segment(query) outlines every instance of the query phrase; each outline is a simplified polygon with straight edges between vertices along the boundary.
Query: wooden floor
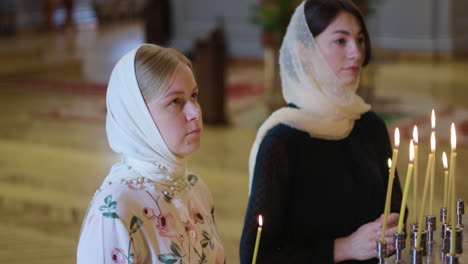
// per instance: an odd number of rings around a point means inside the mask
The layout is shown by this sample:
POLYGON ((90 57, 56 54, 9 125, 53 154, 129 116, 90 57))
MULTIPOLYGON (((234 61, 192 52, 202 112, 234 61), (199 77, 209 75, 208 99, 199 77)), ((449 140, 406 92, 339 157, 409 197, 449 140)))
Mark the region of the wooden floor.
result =
MULTIPOLYGON (((18 88, 18 81, 31 80, 43 84, 49 81, 79 81, 106 83, 114 64, 123 54, 143 42, 141 25, 137 22, 128 22, 98 27, 92 24, 81 26, 77 30, 59 33, 27 34, 0 40, 0 152, 0 259, 6 263, 75 263, 75 253, 82 217, 92 195, 103 179, 116 158, 108 148, 104 124, 104 116, 97 107, 103 105, 103 96, 76 92, 62 92, 39 88, 35 85, 29 89, 18 88)), ((189 162, 191 170, 204 178, 213 193, 217 210, 218 227, 226 249, 229 263, 238 263, 238 247, 247 200, 248 156, 258 125, 268 116, 264 99, 256 103, 230 107, 228 113, 230 125, 222 127, 208 126, 204 132, 202 146, 189 162)), ((431 108, 446 109, 452 107, 468 108, 468 61, 447 61, 436 64, 432 62, 376 58, 374 72, 375 98, 374 109, 384 115, 396 107, 409 116, 429 115, 431 108)), ((263 73, 262 63, 233 61, 229 64, 228 82, 244 81, 262 81, 263 73)), ((468 149, 466 144, 459 147, 458 178, 460 197, 468 201, 468 149)), ((406 172, 408 138, 403 138, 400 164, 400 172, 406 172)), ((440 206, 442 197, 442 174, 438 172, 436 180, 435 205, 440 206)), ((421 142, 421 153, 428 153, 428 142, 421 142)), ((440 142, 437 149, 449 150, 447 142, 440 142)), ((420 171, 424 171, 426 160, 421 158, 420 171)), ((404 181, 404 173, 400 173, 400 180, 404 181)))

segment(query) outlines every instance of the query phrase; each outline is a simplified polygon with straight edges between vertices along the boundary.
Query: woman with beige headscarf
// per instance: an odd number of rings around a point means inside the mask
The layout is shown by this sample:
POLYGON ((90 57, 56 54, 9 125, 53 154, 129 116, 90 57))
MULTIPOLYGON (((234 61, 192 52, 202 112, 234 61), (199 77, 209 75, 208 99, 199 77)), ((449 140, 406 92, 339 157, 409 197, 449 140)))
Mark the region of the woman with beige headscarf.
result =
POLYGON ((187 171, 187 158, 199 148, 202 129, 202 118, 200 106, 197 101, 198 89, 188 59, 175 50, 152 45, 145 44, 127 53, 115 66, 110 79, 107 94, 107 109, 106 128, 109 144, 113 151, 121 155, 121 161, 114 164, 101 186, 96 192, 82 226, 77 256, 77 263, 206 263, 221 264, 225 261, 223 248, 215 226, 213 201, 210 192, 201 178, 187 171))
MULTIPOLYGON (((356 93, 359 82, 360 70, 370 61, 370 42, 363 18, 355 5, 350 0, 306 0, 297 7, 288 26, 280 51, 280 64, 283 95, 289 106, 275 111, 260 127, 250 155, 250 196, 240 248, 241 263, 250 263, 255 240, 256 216, 261 213, 265 220, 257 263, 375 263, 375 244, 380 235, 388 175, 387 160, 391 155, 391 147, 386 125, 356 93)), ((389 251, 393 251, 392 242, 399 214, 393 213, 388 217, 388 228, 385 236, 389 251)), ((401 201, 401 189, 396 178, 393 193, 392 212, 398 212, 401 201)))

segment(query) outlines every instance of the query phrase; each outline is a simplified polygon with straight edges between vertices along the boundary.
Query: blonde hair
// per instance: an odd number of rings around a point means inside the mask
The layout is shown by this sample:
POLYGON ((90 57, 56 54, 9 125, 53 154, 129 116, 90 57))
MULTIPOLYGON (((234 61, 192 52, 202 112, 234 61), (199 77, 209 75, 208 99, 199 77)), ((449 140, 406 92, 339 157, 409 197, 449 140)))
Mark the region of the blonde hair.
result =
POLYGON ((187 65, 192 70, 192 66, 190 62, 183 54, 176 50, 171 48, 166 48, 151 44, 143 44, 138 50, 135 56, 135 73, 139 88, 146 103, 147 104, 151 102, 159 100, 168 90, 172 82, 173 76, 180 63, 187 65))

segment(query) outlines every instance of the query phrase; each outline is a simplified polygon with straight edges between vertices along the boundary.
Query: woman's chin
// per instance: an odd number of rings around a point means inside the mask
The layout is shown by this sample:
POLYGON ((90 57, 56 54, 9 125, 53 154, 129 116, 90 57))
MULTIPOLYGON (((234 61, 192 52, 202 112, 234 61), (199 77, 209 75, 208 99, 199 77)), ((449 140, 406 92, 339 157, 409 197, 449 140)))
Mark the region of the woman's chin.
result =
POLYGON ((359 83, 359 76, 346 76, 341 78, 340 79, 341 83, 344 85, 355 85, 359 83))

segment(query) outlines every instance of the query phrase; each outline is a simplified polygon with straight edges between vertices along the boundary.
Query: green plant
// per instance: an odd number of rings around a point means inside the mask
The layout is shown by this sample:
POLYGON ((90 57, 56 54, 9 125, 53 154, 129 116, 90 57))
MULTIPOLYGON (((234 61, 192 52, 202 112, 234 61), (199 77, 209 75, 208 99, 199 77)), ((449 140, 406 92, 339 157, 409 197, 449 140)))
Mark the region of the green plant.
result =
POLYGON ((277 33, 281 38, 286 31, 287 26, 296 6, 301 2, 297 0, 264 0, 261 4, 251 5, 251 22, 255 25, 259 27, 263 32, 272 33, 277 33))
MULTIPOLYGON (((272 33, 277 33, 281 39, 286 31, 287 26, 295 8, 300 4, 301 0, 264 0, 259 4, 251 5, 251 22, 260 28, 263 32, 272 33)), ((375 11, 376 4, 382 0, 353 0, 354 3, 363 11, 364 15, 372 15, 375 11)))

